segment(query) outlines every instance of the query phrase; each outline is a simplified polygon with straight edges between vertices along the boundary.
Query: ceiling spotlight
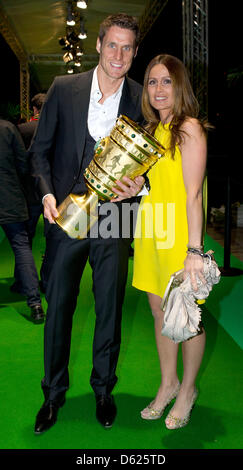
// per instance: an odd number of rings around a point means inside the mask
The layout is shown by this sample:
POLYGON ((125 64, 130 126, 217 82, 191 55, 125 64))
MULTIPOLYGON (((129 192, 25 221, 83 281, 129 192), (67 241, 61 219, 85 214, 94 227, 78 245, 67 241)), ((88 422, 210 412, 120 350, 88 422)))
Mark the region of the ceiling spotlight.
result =
POLYGON ((65 46, 61 48, 63 49, 61 50, 65 50, 70 51, 73 47, 73 45, 68 42, 67 40, 65 43, 65 46))
POLYGON ((73 54, 71 52, 67 52, 63 55, 63 59, 65 63, 67 63, 73 60, 73 54))
POLYGON ((66 38, 63 37, 59 39, 59 43, 61 46, 65 46, 66 44, 66 38))
POLYGON ((67 34, 67 38, 70 43, 74 43, 79 42, 79 38, 78 37, 75 33, 74 31, 69 31, 67 34))
POLYGON ((76 49, 76 56, 82 56, 83 55, 83 51, 81 50, 79 46, 77 46, 76 49))
POLYGON ((70 16, 72 17, 67 17, 67 22, 66 20, 67 25, 72 26, 76 25, 75 24, 74 15, 70 16))
POLYGON ((80 24, 80 32, 78 36, 80 39, 84 39, 87 38, 87 34, 84 28, 84 21, 81 21, 80 24))
POLYGON ((68 4, 67 22, 66 20, 67 25, 72 26, 76 25, 75 24, 75 17, 71 7, 71 4, 68 4))
POLYGON ((77 7, 82 9, 86 9, 87 7, 87 2, 85 1, 77 1, 77 7))
POLYGON ((86 39, 87 37, 87 36, 86 32, 82 33, 80 32, 78 36, 80 39, 86 39))

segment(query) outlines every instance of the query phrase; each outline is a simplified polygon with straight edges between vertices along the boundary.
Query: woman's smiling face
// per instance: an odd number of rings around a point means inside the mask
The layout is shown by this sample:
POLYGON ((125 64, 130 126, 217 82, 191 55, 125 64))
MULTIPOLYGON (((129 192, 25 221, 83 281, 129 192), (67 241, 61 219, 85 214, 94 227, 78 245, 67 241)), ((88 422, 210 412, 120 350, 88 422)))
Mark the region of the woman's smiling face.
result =
POLYGON ((172 114, 174 105, 174 92, 172 80, 169 73, 168 69, 162 64, 156 64, 151 70, 149 74, 147 89, 151 106, 159 112, 161 120, 165 119, 168 115, 172 114))

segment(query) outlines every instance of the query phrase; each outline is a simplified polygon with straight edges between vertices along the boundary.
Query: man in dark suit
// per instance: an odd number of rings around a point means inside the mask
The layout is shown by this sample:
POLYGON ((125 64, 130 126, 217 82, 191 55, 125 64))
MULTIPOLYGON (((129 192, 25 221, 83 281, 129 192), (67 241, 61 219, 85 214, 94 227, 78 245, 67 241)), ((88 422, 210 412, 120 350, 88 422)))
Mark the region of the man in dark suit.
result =
MULTIPOLYGON (((80 280, 88 258, 93 272, 93 289, 95 300, 96 321, 93 344, 93 366, 90 382, 96 397, 96 418, 105 427, 111 427, 116 415, 116 406, 111 392, 117 380, 115 372, 120 348, 122 306, 127 276, 129 251, 132 235, 128 238, 104 238, 100 235, 94 239, 90 236, 82 240, 71 239, 53 222, 58 215, 57 207, 69 193, 83 193, 87 191, 83 176, 83 172, 93 157, 95 142, 110 133, 118 115, 123 114, 136 121, 142 121, 141 100, 142 86, 125 76, 137 51, 138 37, 138 24, 134 18, 124 14, 110 15, 101 25, 96 47, 100 55, 98 68, 76 75, 56 78, 48 93, 47 99, 43 107, 38 127, 31 150, 33 167, 43 199, 44 215, 50 223, 46 230, 48 256, 53 263, 47 286, 46 296, 48 304, 47 318, 45 328, 45 375, 41 385, 46 399, 36 418, 35 433, 39 434, 48 429, 56 422, 58 410, 65 402, 65 393, 69 387, 68 367, 71 339, 72 317, 76 306, 80 280)), ((123 181, 118 183, 120 190, 116 191, 119 202, 105 203, 111 205, 116 204, 118 210, 121 214, 122 200, 137 196, 144 182, 144 177, 138 177, 133 181, 125 177, 123 181)))

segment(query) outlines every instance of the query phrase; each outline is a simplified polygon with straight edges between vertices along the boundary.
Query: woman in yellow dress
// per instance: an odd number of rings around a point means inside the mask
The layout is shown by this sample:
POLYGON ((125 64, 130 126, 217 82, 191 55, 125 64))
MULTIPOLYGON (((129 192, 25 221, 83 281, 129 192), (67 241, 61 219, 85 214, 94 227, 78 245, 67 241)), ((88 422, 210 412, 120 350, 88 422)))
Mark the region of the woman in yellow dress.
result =
POLYGON ((178 344, 161 334, 163 319, 163 313, 160 307, 163 296, 171 275, 184 267, 185 271, 184 276, 190 275, 193 288, 197 289, 197 275, 204 283, 203 270, 203 228, 204 224, 203 205, 203 182, 205 177, 207 148, 205 131, 207 127, 197 119, 199 107, 191 86, 186 69, 180 60, 170 55, 159 55, 150 62, 145 73, 142 107, 148 130, 159 140, 166 150, 165 154, 152 168, 148 174, 151 188, 149 195, 143 196, 139 210, 134 245, 134 263, 133 286, 147 292, 150 305, 154 319, 156 340, 161 369, 162 381, 155 398, 141 413, 142 419, 157 419, 161 417, 167 405, 176 397, 176 401, 165 421, 168 430, 184 426, 188 423, 191 410, 197 398, 197 391, 195 381, 203 356, 205 344, 205 332, 202 327, 200 334, 182 343, 183 364, 184 370, 182 384, 178 380, 177 367, 178 344))

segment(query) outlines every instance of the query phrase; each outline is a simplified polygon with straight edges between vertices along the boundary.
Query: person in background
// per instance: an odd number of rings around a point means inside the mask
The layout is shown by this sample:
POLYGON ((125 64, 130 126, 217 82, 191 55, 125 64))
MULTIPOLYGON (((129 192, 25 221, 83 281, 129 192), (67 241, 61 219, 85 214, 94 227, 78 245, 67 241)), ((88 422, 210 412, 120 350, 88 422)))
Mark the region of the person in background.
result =
POLYGON ((46 97, 46 93, 37 93, 31 100, 31 105, 33 112, 33 114, 29 121, 22 123, 18 124, 18 128, 20 132, 24 142, 26 150, 28 150, 30 146, 33 136, 39 121, 40 113, 46 97))
POLYGON ((146 420, 158 419, 162 416, 167 405, 176 397, 176 401, 165 421, 167 429, 175 429, 186 425, 190 417, 190 413, 198 394, 195 382, 202 359, 205 345, 205 332, 203 326, 197 336, 182 343, 184 373, 181 385, 177 373, 178 344, 161 334, 164 313, 161 309, 161 302, 171 275, 185 266, 184 277, 190 275, 192 287, 197 290, 197 276, 204 282, 203 271, 203 231, 204 221, 203 198, 203 184, 205 176, 207 149, 205 132, 209 125, 198 121, 199 107, 191 86, 186 69, 182 62, 174 56, 163 54, 155 57, 149 64, 145 73, 142 103, 142 109, 147 124, 146 128, 159 140, 166 150, 165 155, 148 172, 151 188, 149 195, 143 197, 139 208, 138 217, 140 221, 136 228, 134 247, 134 263, 133 286, 147 292, 149 302, 154 320, 156 339, 161 371, 162 381, 155 398, 141 413, 142 418, 146 420), (145 208, 149 204, 153 211, 145 219, 145 208), (149 238, 146 228, 151 224, 153 228, 153 235, 149 238), (159 205, 164 211, 158 211, 159 205))
MULTIPOLYGON (((29 167, 28 173, 22 177, 22 182, 28 208, 29 217, 25 224, 28 233, 31 249, 38 221, 43 211, 43 206, 40 198, 36 191, 35 182, 31 174, 30 160, 28 150, 37 127, 41 109, 46 97, 46 93, 38 93, 32 98, 31 103, 33 114, 31 118, 28 122, 20 123, 17 127, 20 132, 22 138, 26 149, 26 156, 29 167)), ((14 274, 15 280, 10 289, 13 292, 21 293, 22 289, 21 282, 18 278, 16 270, 14 270, 14 274)), ((44 272, 42 275, 42 269, 43 261, 42 263, 40 273, 41 279, 45 276, 44 272)), ((42 291, 44 291, 42 279, 39 284, 42 291)))
MULTIPOLYGON (((24 179, 25 193, 28 205, 29 216, 29 220, 27 222, 29 236, 31 247, 36 230, 36 228, 39 218, 43 211, 43 207, 42 202, 36 190, 35 186, 35 182, 30 173, 31 171, 31 166, 30 166, 28 175, 24 179)), ((37 93, 31 100, 31 105, 33 110, 33 114, 30 120, 27 122, 19 124, 18 127, 24 142, 26 150, 28 150, 30 146, 32 139, 38 125, 41 110, 44 103, 46 97, 46 93, 37 93)), ((31 165, 31 161, 29 161, 29 165, 31 165)), ((28 153, 28 160, 30 160, 28 153)))
POLYGON ((21 287, 21 293, 27 297, 27 303, 31 311, 31 317, 35 323, 44 323, 44 317, 39 290, 38 277, 35 264, 30 245, 26 223, 29 217, 27 205, 22 183, 21 178, 28 173, 29 168, 26 153, 23 142, 16 127, 11 123, 0 118, 0 198, 1 202, 0 215, 0 224, 8 239, 15 256, 15 273, 21 287))

